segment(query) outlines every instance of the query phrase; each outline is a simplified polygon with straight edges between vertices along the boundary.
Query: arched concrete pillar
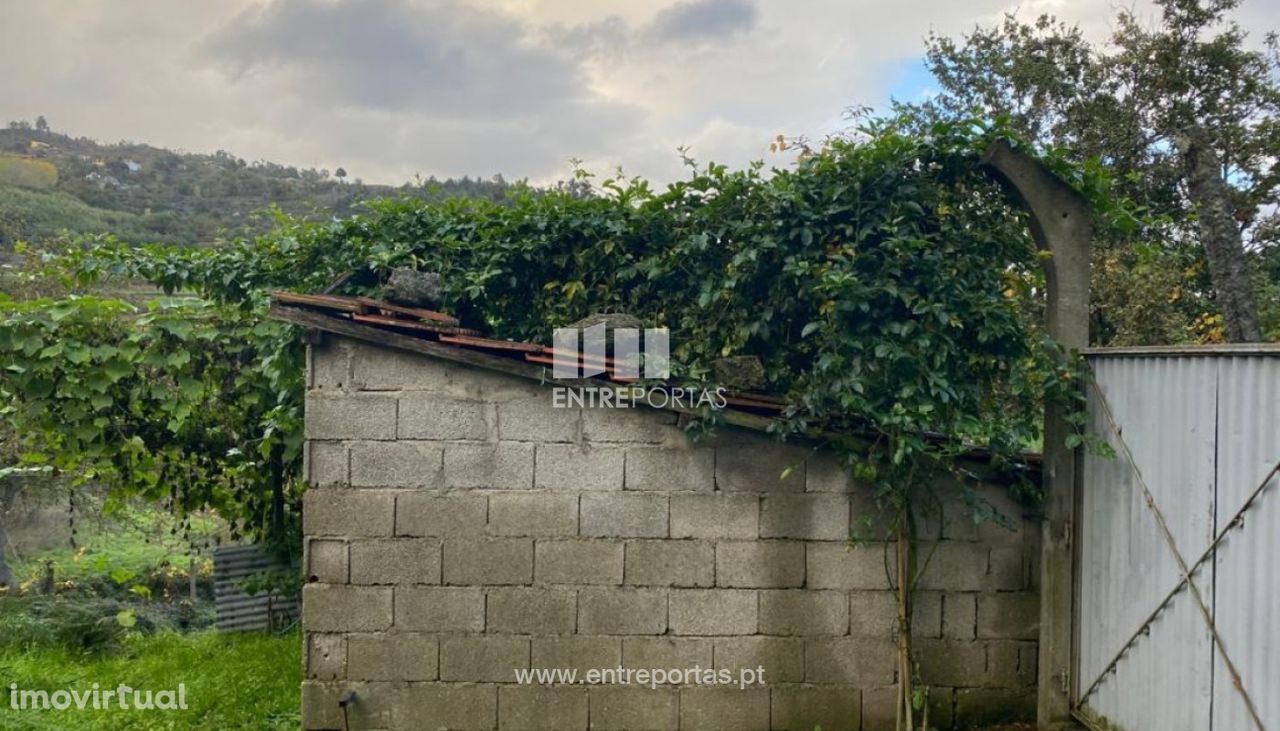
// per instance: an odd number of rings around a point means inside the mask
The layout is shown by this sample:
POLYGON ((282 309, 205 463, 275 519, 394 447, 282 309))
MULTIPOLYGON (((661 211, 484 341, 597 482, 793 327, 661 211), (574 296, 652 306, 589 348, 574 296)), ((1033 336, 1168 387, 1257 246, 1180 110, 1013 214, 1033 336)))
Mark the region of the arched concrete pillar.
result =
MULTIPOLYGON (((1044 447, 1044 485, 1045 495, 1040 576, 1041 601, 1038 682, 1038 725, 1042 730, 1072 726, 1071 711, 1074 617, 1074 572, 1073 545, 1078 486, 1078 450, 1066 448, 1065 440, 1070 430, 1058 406, 1046 407, 1044 447)), ((1088 346, 1090 249, 1092 226, 1088 204, 1081 195, 1049 171, 1036 159, 1002 141, 991 144, 981 161, 1031 214, 1031 231, 1039 248, 1050 253, 1044 262, 1047 285, 1047 332, 1068 352, 1088 346)))

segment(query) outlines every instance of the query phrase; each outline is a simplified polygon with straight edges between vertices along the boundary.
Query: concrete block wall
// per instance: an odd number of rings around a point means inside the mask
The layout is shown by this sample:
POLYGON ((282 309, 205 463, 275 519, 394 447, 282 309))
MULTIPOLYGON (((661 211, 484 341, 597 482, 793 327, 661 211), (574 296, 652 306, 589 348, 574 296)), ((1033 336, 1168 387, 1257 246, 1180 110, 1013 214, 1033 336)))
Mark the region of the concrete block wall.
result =
MULTIPOLYGON (((310 351, 306 423, 308 491, 303 505, 308 581, 302 596, 305 637, 304 727, 308 729, 683 729, 889 730, 894 726, 895 610, 891 545, 873 540, 849 549, 850 525, 876 513, 866 488, 851 481, 827 452, 775 443, 761 435, 731 430, 705 443, 691 443, 669 413, 650 410, 553 409, 548 387, 510 376, 332 336, 310 351), (618 668, 765 668, 763 686, 521 685, 515 671, 530 668, 618 668), (352 689, 357 698, 344 717, 337 700, 352 689)), ((1038 605, 1035 524, 993 486, 982 494, 1013 519, 1012 529, 974 522, 954 506, 942 516, 923 516, 921 557, 930 563, 917 591, 915 625, 920 673, 931 688, 931 721, 945 729, 1034 716, 1038 605)))

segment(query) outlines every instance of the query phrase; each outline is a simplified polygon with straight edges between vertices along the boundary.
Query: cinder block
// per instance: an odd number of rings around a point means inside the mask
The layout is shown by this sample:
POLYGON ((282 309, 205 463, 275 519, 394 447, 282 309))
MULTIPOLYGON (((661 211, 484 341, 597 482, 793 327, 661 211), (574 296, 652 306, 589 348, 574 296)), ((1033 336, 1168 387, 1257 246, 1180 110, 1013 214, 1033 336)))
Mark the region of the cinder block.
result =
POLYGON ((1020 688, 1034 685, 1037 677, 1037 643, 1006 640, 994 640, 986 643, 987 649, 987 663, 986 684, 993 687, 1020 688))
POLYGON ((356 487, 404 487, 427 488, 439 487, 443 483, 442 463, 443 447, 429 442, 398 441, 390 442, 366 442, 351 443, 351 484, 356 487))
POLYGON ((723 587, 750 588, 786 588, 803 586, 805 578, 805 543, 786 541, 757 541, 735 542, 723 541, 716 544, 716 584, 723 587))
POLYGON ((341 634, 325 634, 309 633, 307 637, 306 654, 306 678, 317 680, 334 680, 346 678, 347 653, 346 636, 341 634))
POLYGON ((642 407, 634 409, 583 409, 583 429, 586 440, 594 442, 658 443, 667 442, 678 444, 687 437, 676 425, 675 413, 642 407))
POLYGON ((832 591, 780 590, 761 590, 759 608, 761 633, 771 635, 848 635, 850 625, 848 595, 844 592, 832 591))
POLYGON ((438 395, 417 392, 404 395, 399 400, 397 437, 401 439, 436 440, 486 440, 490 435, 489 405, 481 401, 455 399, 438 395))
POLYGON ((639 447, 628 449, 626 453, 626 475, 625 488, 631 490, 668 491, 696 491, 709 492, 715 489, 715 454, 712 448, 700 448, 639 447))
POLYGON ((309 581, 338 584, 346 584, 349 580, 348 544, 341 540, 308 540, 307 545, 307 572, 309 581))
POLYGON ((502 441, 575 442, 581 435, 582 408, 553 408, 550 393, 542 393, 534 397, 503 402, 497 405, 498 437, 502 441))
POLYGON ((353 388, 364 391, 403 390, 442 390, 448 387, 453 366, 447 362, 418 354, 390 348, 384 348, 362 342, 356 344, 352 351, 351 368, 352 373, 351 382, 353 388))
POLYGON ((671 591, 670 614, 671 633, 678 635, 712 636, 717 635, 746 635, 755 633, 758 625, 757 599, 755 591, 720 589, 684 589, 671 591))
POLYGON ((348 453, 346 444, 341 442, 311 440, 307 444, 307 468, 306 481, 310 486, 317 487, 345 486, 350 484, 348 465, 348 453))
POLYGON ((443 552, 443 583, 454 585, 487 585, 528 584, 532 582, 533 572, 533 540, 512 538, 472 539, 451 538, 445 540, 443 552))
POLYGON ((392 588, 380 587, 310 584, 303 587, 303 626, 310 632, 349 632, 386 630, 392 625, 392 588))
POLYGON ((713 647, 710 639, 654 637, 629 637, 622 640, 622 665, 628 668, 639 669, 685 669, 694 668, 713 669, 713 647))
POLYGON ((737 677, 741 669, 764 668, 764 682, 771 685, 779 683, 796 683, 804 681, 804 648, 802 640, 793 638, 757 637, 718 638, 714 642, 714 665, 717 670, 727 669, 737 677))
POLYGON ((587 728, 588 718, 588 691, 587 687, 561 686, 555 687, 537 686, 500 686, 499 691, 499 731, 573 731, 587 728))
POLYGON ((802 492, 805 488, 805 463, 809 456, 809 450, 762 439, 749 439, 741 443, 722 444, 716 447, 716 482, 718 490, 740 492, 802 492))
MULTIPOLYGON (((863 731, 897 731, 898 725, 897 714, 898 688, 894 686, 872 688, 864 688, 862 692, 862 713, 863 731)), ((929 684, 927 688, 929 703, 929 722, 931 727, 942 729, 949 729, 953 727, 954 689, 929 684)))
POLYGON ((668 496, 664 494, 646 493, 585 493, 581 495, 580 512, 580 531, 583 536, 635 538, 652 537, 665 537, 668 532, 668 496))
POLYGON ((917 637, 940 638, 942 634, 942 594, 937 592, 914 591, 911 599, 913 608, 912 631, 917 637))
POLYGON ((486 682, 512 683, 516 681, 515 671, 529 668, 530 658, 530 641, 526 638, 511 636, 447 636, 441 639, 440 658, 440 679, 446 681, 486 682))
POLYGON ((534 637, 532 641, 532 668, 559 668, 575 670, 581 675, 594 668, 615 668, 622 664, 621 639, 617 637, 598 637, 578 635, 554 637, 534 637))
POLYGON ((622 542, 601 540, 537 540, 535 548, 535 578, 538 583, 569 584, 621 584, 623 579, 624 551, 622 542))
MULTIPOLYGON (((898 607, 899 597, 897 591, 855 591, 850 594, 851 635, 870 637, 894 636, 898 628, 898 607)), ((917 591, 912 594, 912 635, 918 638, 935 638, 941 635, 941 596, 935 593, 917 591)))
POLYGON ((396 514, 396 534, 402 536, 465 537, 478 537, 484 535, 487 513, 487 499, 483 495, 463 494, 439 495, 421 492, 406 492, 397 495, 396 514))
POLYGON ((307 536, 372 537, 391 536, 393 527, 395 493, 382 491, 323 489, 317 488, 306 491, 303 500, 303 531, 307 536))
POLYGON ((807 573, 807 588, 815 589, 889 590, 890 586, 890 576, 897 570, 893 544, 884 543, 865 543, 854 545, 844 542, 811 542, 806 545, 807 573))
POLYGON ((540 397, 551 399, 546 386, 520 376, 467 365, 461 365, 450 382, 449 394, 458 398, 481 400, 494 404, 540 397))
POLYGON ((320 390, 343 390, 350 384, 350 366, 351 350, 347 343, 326 337, 323 343, 307 345, 307 358, 309 374, 308 388, 320 390))
POLYGON ((574 494, 535 492, 494 493, 490 498, 489 530, 492 534, 507 536, 575 536, 578 531, 578 496, 574 494))
POLYGON ((810 729, 819 728, 823 731, 861 731, 861 694, 858 688, 844 687, 775 687, 771 689, 773 729, 810 729))
POLYGON ((570 634, 574 632, 576 620, 576 592, 572 589, 503 588, 488 590, 486 630, 490 632, 525 634, 543 633, 552 634, 570 634))
POLYGON ((591 729, 598 731, 676 731, 679 727, 679 700, 678 691, 674 689, 653 689, 645 687, 595 686, 589 689, 589 698, 591 729))
POLYGON ((919 665, 921 677, 926 683, 947 686, 979 686, 987 684, 986 650, 985 643, 948 640, 918 639, 912 644, 919 665))
POLYGON ((392 683, 361 683, 307 680, 302 683, 302 726, 309 731, 335 731, 350 728, 385 728, 392 727, 395 707, 399 700, 397 688, 392 683), (347 691, 355 691, 362 702, 352 705, 345 716, 338 702, 347 691))
POLYGON ((977 637, 988 638, 1034 640, 1039 636, 1040 603, 1038 594, 1031 592, 1017 592, 1015 593, 981 594, 977 596, 977 637))
POLYGON ((953 541, 943 541, 935 546, 923 542, 918 548, 919 555, 933 554, 919 579, 918 588, 926 590, 957 591, 979 591, 990 588, 987 578, 988 556, 989 550, 984 544, 953 541))
POLYGON ((759 534, 759 497, 754 495, 736 495, 711 494, 707 495, 671 495, 670 503, 671 538, 698 538, 755 539, 759 534))
POLYGON ((485 619, 485 598, 482 589, 466 587, 403 587, 395 587, 395 628, 400 631, 445 632, 483 632, 485 619))
POLYGON ((687 687, 680 690, 680 730, 685 731, 723 731, 728 728, 737 731, 762 731, 770 728, 770 702, 768 689, 739 689, 735 687, 687 687))
POLYGON ((396 401, 393 397, 373 395, 312 391, 305 396, 305 438, 316 440, 391 440, 396 438, 396 401))
POLYGON ((704 587, 713 585, 715 576, 715 553, 711 544, 699 541, 681 540, 630 541, 626 547, 625 571, 624 575, 626 584, 645 586, 671 586, 704 587))
POLYGON ((433 636, 403 633, 386 633, 382 634, 351 634, 348 639, 348 676, 354 680, 387 681, 431 681, 436 679, 438 674, 438 640, 433 636))
POLYGON ((359 540, 351 543, 351 584, 439 584, 441 577, 441 545, 438 538, 395 538, 393 539, 359 540))
POLYGON ((667 629, 667 593, 662 589, 597 588, 593 587, 579 590, 578 632, 584 634, 617 635, 643 635, 663 634, 667 629))
POLYGON ((850 537, 850 499, 847 495, 816 494, 766 495, 762 500, 760 524, 761 537, 840 541, 850 537))
POLYGON ((807 683, 826 684, 845 684, 861 687, 887 685, 894 682, 897 659, 897 652, 892 638, 850 637, 846 638, 818 638, 805 640, 805 678, 807 683))
POLYGON ((1019 689, 958 688, 956 692, 956 722, 966 728, 982 727, 1016 721, 1030 721, 1036 718, 1036 693, 1034 688, 1019 689))
POLYGON ((444 474, 446 486, 452 488, 530 489, 533 485, 534 461, 534 445, 526 443, 503 442, 494 444, 447 444, 444 454, 444 474))
MULTIPOLYGON (((461 685, 434 683, 410 683, 400 694, 401 701, 395 705, 392 729, 448 729, 462 731, 490 730, 496 727, 498 707, 497 685, 461 685)), ((377 727, 352 725, 352 729, 377 727)))
POLYGON ((841 463, 838 455, 829 450, 822 450, 811 453, 806 463, 805 488, 806 492, 825 492, 846 493, 853 492, 859 485, 841 463))
POLYGON ((623 486, 625 451, 619 448, 603 447, 584 444, 538 444, 537 451, 536 484, 538 488, 557 490, 597 490, 606 491, 621 490, 623 486))
POLYGON ((948 593, 943 596, 943 638, 958 640, 973 640, 976 636, 977 617, 976 608, 976 595, 969 593, 948 593))
POLYGON ((1027 574, 1024 550, 1019 546, 1009 547, 992 547, 989 556, 989 566, 986 586, 987 590, 1004 591, 1019 591, 1031 587, 1027 574))

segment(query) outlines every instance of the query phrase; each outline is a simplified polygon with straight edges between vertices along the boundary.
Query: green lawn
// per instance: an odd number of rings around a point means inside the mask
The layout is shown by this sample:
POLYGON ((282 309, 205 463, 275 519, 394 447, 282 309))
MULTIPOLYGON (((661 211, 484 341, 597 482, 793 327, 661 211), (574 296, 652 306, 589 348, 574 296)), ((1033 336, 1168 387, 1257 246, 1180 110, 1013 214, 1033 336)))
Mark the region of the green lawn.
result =
POLYGON ((296 631, 280 634, 227 634, 205 631, 184 635, 171 632, 127 638, 118 650, 88 655, 57 649, 0 650, 0 729, 56 731, 168 730, 187 729, 248 730, 295 729, 300 726, 299 708, 301 675, 300 636, 296 631), (68 710, 15 710, 10 708, 10 683, 24 689, 53 691, 61 689, 87 691, 97 682, 102 689, 123 683, 142 690, 176 689, 179 683, 185 684, 188 711, 174 711, 68 710))

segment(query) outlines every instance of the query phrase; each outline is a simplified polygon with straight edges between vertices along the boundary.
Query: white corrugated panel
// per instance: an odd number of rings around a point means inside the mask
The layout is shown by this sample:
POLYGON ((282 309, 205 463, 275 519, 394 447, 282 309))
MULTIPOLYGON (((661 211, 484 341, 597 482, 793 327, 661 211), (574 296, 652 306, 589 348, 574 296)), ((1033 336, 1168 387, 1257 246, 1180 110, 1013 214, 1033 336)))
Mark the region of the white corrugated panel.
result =
MULTIPOLYGON (((1195 564, 1280 456, 1280 351, 1252 353, 1094 355, 1089 360, 1136 467, 1130 464, 1094 393, 1089 394, 1094 433, 1107 434, 1120 453, 1114 461, 1088 454, 1084 458, 1080 517, 1077 691, 1083 713, 1125 731, 1246 731, 1254 727, 1216 652, 1207 625, 1190 592, 1184 589, 1158 611, 1182 576, 1153 513, 1146 505, 1136 474, 1140 470, 1187 564, 1195 564)), ((1280 656, 1274 650, 1280 637, 1280 493, 1262 497, 1246 519, 1245 529, 1230 537, 1214 561, 1207 561, 1194 578, 1215 619, 1228 650, 1268 729, 1280 729, 1280 656)))
MULTIPOLYGON (((1238 529, 1231 530, 1216 555, 1215 621, 1228 653, 1267 731, 1280 730, 1280 480, 1273 477, 1238 529)), ((1218 426, 1218 526, 1222 531, 1280 459, 1280 357, 1237 357, 1220 359, 1218 426)), ((1241 696, 1235 689, 1220 656, 1215 667, 1214 730, 1254 729, 1241 696)))
MULTIPOLYGON (((1114 460, 1088 455, 1084 463, 1080 551, 1080 692, 1086 692, 1175 587, 1181 574, 1151 511, 1147 507, 1133 466, 1129 463, 1094 393, 1089 394, 1094 433, 1107 435, 1119 453, 1114 460)), ((1120 431, 1182 552, 1198 555, 1211 543, 1214 470, 1214 424, 1216 365, 1211 358, 1099 358, 1093 364, 1096 379, 1120 431)), ((1184 600, 1168 608, 1120 659, 1085 702, 1086 709, 1124 729, 1209 729, 1211 640, 1192 603, 1184 600)))

